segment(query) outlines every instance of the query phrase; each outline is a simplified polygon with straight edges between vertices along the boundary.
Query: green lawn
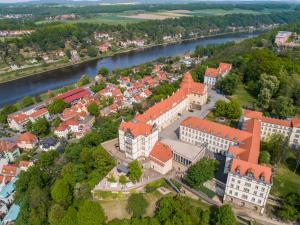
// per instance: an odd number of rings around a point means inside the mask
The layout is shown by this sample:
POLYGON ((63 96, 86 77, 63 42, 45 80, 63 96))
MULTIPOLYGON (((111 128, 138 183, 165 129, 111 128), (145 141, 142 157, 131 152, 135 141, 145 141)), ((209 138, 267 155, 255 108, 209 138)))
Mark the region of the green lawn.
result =
POLYGON ((289 193, 292 192, 296 192, 300 195, 300 177, 297 173, 293 173, 288 167, 284 165, 280 165, 276 172, 275 176, 273 178, 273 186, 271 190, 271 194, 278 196, 284 196, 289 193))
MULTIPOLYGON (((66 20, 63 22, 70 23, 84 23, 103 24, 101 23, 110 24, 119 24, 124 25, 128 23, 136 23, 144 20, 140 19, 130 18, 120 16, 123 14, 118 15, 116 14, 106 14, 104 15, 98 15, 90 18, 82 17, 78 19, 74 20, 66 20)), ((36 24, 51 23, 51 22, 43 20, 44 21, 40 21, 36 22, 36 24)))
POLYGON ((235 99, 236 100, 243 106, 252 106, 252 105, 255 101, 254 97, 249 94, 246 90, 243 84, 239 84, 237 87, 236 91, 235 89, 235 94, 230 97, 231 99, 235 99))
POLYGON ((184 14, 196 16, 202 17, 207 16, 220 16, 228 14, 262 14, 259 12, 251 10, 235 9, 231 10, 217 9, 205 9, 201 10, 197 10, 187 13, 181 13, 184 14))

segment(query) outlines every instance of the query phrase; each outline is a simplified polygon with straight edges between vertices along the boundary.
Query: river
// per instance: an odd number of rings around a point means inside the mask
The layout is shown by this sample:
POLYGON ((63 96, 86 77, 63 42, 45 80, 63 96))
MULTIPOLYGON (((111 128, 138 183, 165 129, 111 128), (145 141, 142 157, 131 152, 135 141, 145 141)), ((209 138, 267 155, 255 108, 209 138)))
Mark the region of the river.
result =
POLYGON ((26 96, 35 96, 45 92, 65 86, 76 82, 83 74, 87 74, 91 77, 94 77, 97 73, 100 67, 106 67, 111 71, 117 68, 131 67, 137 65, 163 57, 172 56, 183 54, 188 51, 194 50, 197 45, 201 45, 206 46, 210 44, 220 44, 232 41, 238 41, 257 36, 257 34, 244 33, 242 34, 234 34, 212 37, 199 39, 166 45, 153 47, 115 55, 115 56, 105 58, 76 65, 39 74, 0 84, 0 106, 13 103, 26 96))

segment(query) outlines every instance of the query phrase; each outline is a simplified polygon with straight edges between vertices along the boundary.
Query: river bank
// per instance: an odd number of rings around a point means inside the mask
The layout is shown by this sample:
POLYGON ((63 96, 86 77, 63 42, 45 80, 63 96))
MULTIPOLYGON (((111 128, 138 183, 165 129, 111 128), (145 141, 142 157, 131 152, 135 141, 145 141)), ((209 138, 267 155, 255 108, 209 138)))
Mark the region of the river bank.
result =
MULTIPOLYGON (((65 69, 72 66, 81 65, 86 63, 95 61, 103 59, 110 57, 114 57, 121 54, 129 53, 137 51, 151 48, 155 47, 164 46, 175 44, 179 44, 182 42, 186 42, 196 40, 209 38, 216 37, 222 37, 222 36, 238 34, 248 33, 250 32, 246 30, 236 32, 227 32, 216 34, 208 35, 197 37, 180 40, 176 40, 165 43, 157 44, 152 44, 146 45, 142 47, 135 47, 123 50, 116 52, 110 52, 107 54, 91 58, 86 58, 75 63, 71 62, 63 63, 62 65, 55 63, 49 64, 42 66, 36 66, 24 69, 24 70, 21 69, 17 71, 12 71, 6 74, 6 76, 0 77, 0 84, 6 83, 27 77, 34 76, 49 72, 55 72, 56 70, 65 69)), ((264 30, 255 30, 254 33, 261 32, 264 30)))
POLYGON ((197 39, 198 40, 184 41, 179 43, 157 46, 150 48, 139 49, 139 50, 127 52, 113 56, 100 59, 96 59, 88 62, 61 68, 31 76, 24 77, 13 81, 2 83, 0 85, 0 106, 14 103, 26 96, 37 96, 43 93, 76 83, 83 74, 87 74, 90 78, 94 78, 97 74, 100 67, 106 67, 111 71, 117 68, 126 68, 131 67, 155 60, 162 57, 166 57, 180 55, 193 50, 199 45, 205 46, 213 44, 221 44, 229 42, 238 41, 258 36, 258 34, 252 33, 240 33, 238 34, 234 34, 197 39))

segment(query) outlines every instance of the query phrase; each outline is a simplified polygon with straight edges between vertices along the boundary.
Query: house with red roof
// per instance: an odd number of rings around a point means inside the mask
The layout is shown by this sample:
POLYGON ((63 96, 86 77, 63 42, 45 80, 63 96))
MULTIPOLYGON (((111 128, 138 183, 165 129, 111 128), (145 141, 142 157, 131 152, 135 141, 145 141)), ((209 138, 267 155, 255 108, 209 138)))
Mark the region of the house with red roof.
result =
POLYGON ((224 77, 229 73, 232 68, 232 65, 230 64, 224 63, 220 63, 218 68, 210 68, 208 67, 205 72, 204 77, 204 82, 207 86, 212 87, 214 87, 218 79, 224 77))
POLYGON ((172 170, 172 160, 173 156, 172 151, 169 146, 161 142, 157 141, 154 146, 149 155, 150 165, 151 168, 158 172, 162 174, 166 174, 170 171, 172 170))
POLYGON ((83 98, 91 95, 91 94, 87 89, 80 87, 74 89, 61 94, 55 97, 56 98, 64 100, 67 103, 72 104, 76 104, 79 100, 83 98))
POLYGON ((16 166, 15 165, 11 165, 7 164, 8 165, 4 165, 2 168, 0 176, 0 181, 2 181, 1 186, 2 184, 2 186, 7 184, 11 181, 20 173, 20 169, 16 166))
POLYGON ((50 115, 47 109, 48 108, 39 108, 35 109, 32 109, 28 111, 24 112, 20 112, 8 115, 7 121, 11 129, 16 130, 22 132, 26 130, 26 125, 29 121, 34 122, 38 119, 43 117, 47 119, 48 120, 50 119, 50 115))
POLYGON ((2 140, 0 140, 0 150, 1 158, 3 158, 7 160, 9 162, 14 162, 20 155, 20 151, 17 145, 14 143, 8 141, 2 140))
POLYGON ((71 120, 64 121, 54 130, 54 134, 58 137, 61 138, 65 138, 65 139, 69 138, 70 135, 73 136, 78 139, 82 137, 87 133, 90 131, 90 127, 86 124, 81 123, 77 120, 73 119, 69 119, 71 120))
POLYGON ((108 51, 111 46, 110 44, 104 43, 105 44, 101 44, 98 48, 100 53, 104 53, 108 51))
POLYGON ((27 161, 22 160, 22 161, 19 162, 19 166, 18 164, 20 170, 22 171, 26 171, 29 167, 33 165, 33 162, 27 161))
POLYGON ((29 132, 27 132, 19 135, 16 140, 17 146, 22 149, 33 149, 36 145, 37 147, 38 142, 38 138, 33 134, 29 132))

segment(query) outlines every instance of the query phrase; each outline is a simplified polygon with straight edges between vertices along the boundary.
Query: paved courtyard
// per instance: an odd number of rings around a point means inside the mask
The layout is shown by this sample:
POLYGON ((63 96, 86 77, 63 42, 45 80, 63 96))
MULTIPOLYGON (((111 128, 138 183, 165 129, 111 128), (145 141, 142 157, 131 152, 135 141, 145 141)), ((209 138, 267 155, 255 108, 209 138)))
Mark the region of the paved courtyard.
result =
POLYGON ((215 103, 219 100, 229 101, 227 100, 225 96, 218 94, 213 90, 209 90, 208 93, 210 97, 210 99, 209 103, 203 106, 201 110, 198 110, 194 109, 192 113, 192 111, 187 111, 183 113, 182 114, 176 121, 159 133, 159 137, 161 138, 177 140, 179 137, 179 129, 180 123, 188 117, 193 116, 197 117, 202 118, 206 117, 209 112, 213 110, 215 103))

